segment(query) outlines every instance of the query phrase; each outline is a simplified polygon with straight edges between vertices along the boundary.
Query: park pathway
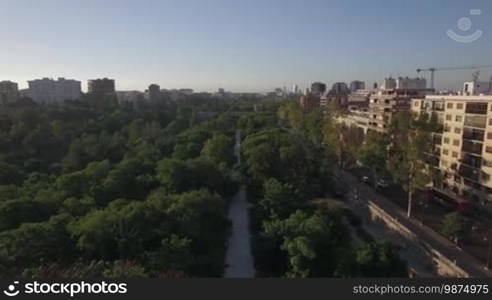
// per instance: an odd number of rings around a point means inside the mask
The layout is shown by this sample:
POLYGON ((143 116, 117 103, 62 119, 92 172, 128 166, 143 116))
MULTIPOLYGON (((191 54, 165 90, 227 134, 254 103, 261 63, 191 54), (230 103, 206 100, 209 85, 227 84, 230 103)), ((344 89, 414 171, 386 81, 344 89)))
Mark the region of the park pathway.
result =
MULTIPOLYGON (((249 204, 247 200, 247 195, 246 186, 242 185, 230 204, 228 215, 229 220, 232 222, 232 231, 229 239, 227 252, 226 255, 226 266, 224 274, 224 278, 253 278, 255 275, 254 262, 251 250, 249 224, 249 204)), ((241 135, 239 129, 236 133, 235 153, 237 161, 235 167, 239 167, 241 163, 240 151, 241 135)))

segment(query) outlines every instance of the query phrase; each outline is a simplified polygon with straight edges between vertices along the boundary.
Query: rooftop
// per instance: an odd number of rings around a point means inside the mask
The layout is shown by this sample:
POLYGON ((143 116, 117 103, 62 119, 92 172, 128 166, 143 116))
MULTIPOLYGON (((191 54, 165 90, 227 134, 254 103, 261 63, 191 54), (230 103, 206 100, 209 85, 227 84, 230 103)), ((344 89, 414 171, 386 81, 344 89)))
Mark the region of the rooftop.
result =
POLYGON ((452 100, 471 101, 492 101, 492 95, 428 95, 424 98, 426 99, 435 100, 452 100))

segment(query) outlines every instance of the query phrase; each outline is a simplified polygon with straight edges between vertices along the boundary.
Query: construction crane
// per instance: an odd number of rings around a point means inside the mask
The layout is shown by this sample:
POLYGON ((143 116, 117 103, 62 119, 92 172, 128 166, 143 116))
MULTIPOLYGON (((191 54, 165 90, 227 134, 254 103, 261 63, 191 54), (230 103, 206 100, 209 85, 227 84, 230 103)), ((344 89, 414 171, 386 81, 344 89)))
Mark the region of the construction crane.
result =
POLYGON ((472 70, 486 68, 492 68, 492 65, 469 65, 471 66, 467 66, 447 67, 442 67, 436 68, 438 67, 421 68, 417 69, 418 73, 426 71, 430 72, 430 86, 434 90, 435 72, 438 71, 459 70, 472 70))

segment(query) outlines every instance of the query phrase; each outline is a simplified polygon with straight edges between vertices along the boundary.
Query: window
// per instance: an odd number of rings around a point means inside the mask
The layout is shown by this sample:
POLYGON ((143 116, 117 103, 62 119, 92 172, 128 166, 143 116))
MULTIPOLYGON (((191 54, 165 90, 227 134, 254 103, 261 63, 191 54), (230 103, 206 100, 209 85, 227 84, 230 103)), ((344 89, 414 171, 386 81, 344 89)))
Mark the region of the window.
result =
POLYGON ((454 147, 455 146, 459 146, 460 144, 460 140, 454 139, 453 142, 454 147))
POLYGON ((447 103, 447 109, 452 109, 453 107, 453 103, 447 103))
POLYGON ((415 108, 416 107, 419 105, 419 101, 415 101, 414 104, 415 108))
POLYGON ((448 120, 448 121, 452 119, 452 117, 449 113, 447 116, 446 114, 446 120, 448 120))
POLYGON ((448 155, 449 153, 450 152, 446 149, 443 149, 442 152, 443 155, 448 155))
POLYGON ((445 106, 443 101, 439 101, 441 102, 433 102, 433 109, 437 111, 444 111, 445 106))
POLYGON ((462 116, 456 116, 455 119, 456 122, 461 122, 462 120, 462 116))
POLYGON ((486 146, 486 149, 485 149, 487 153, 492 153, 492 147, 490 146, 486 146))
POLYGON ((444 141, 442 141, 446 144, 449 144, 450 141, 449 138, 444 138, 444 141))
POLYGON ((492 132, 488 132, 487 135, 487 139, 492 139, 492 132))
POLYGON ((466 113, 479 114, 487 114, 487 108, 488 104, 483 102, 468 102, 466 106, 466 113))
POLYGON ((457 107, 456 108, 461 110, 462 108, 463 110, 463 103, 457 103, 457 107))
POLYGON ((461 134, 461 128, 455 128, 454 131, 456 134, 461 134))
POLYGON ((452 157, 454 158, 458 158, 458 152, 454 151, 452 153, 452 157))

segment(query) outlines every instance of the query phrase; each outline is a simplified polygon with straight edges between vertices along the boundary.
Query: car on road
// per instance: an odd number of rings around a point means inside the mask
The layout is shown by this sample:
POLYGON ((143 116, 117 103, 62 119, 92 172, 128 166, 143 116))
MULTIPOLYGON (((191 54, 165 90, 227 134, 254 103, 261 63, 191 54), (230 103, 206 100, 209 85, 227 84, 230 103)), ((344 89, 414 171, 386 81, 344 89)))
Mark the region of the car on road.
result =
POLYGON ((369 178, 368 176, 362 176, 361 179, 362 182, 367 183, 368 183, 370 179, 369 178))
POLYGON ((389 185, 390 184, 386 181, 382 179, 381 179, 376 182, 376 186, 382 188, 387 188, 389 185))

